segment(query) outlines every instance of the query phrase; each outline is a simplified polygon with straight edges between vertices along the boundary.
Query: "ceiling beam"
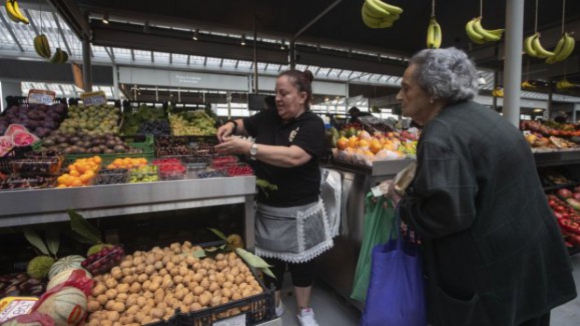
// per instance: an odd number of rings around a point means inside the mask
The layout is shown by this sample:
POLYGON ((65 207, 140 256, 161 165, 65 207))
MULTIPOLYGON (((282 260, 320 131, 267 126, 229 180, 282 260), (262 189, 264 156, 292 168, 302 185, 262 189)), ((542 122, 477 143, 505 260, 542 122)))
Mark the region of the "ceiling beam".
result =
POLYGON ((266 63, 264 69, 264 71, 266 71, 269 65, 269 63, 266 63))
POLYGON ((329 69, 329 70, 326 75, 328 77, 332 71, 334 69, 333 68, 329 69))
POLYGON ((153 64, 155 60, 154 59, 154 51, 151 51, 151 61, 153 64))
POLYGON ((294 35, 291 41, 292 42, 296 41, 305 31, 313 25, 319 20, 323 17, 342 1, 343 0, 336 0, 335 2, 330 5, 326 8, 312 20, 309 22, 294 35))
POLYGON ((74 0, 47 0, 61 15, 66 22, 70 29, 76 34, 78 38, 82 40, 91 39, 91 28, 89 24, 88 20, 85 14, 79 8, 74 0))
POLYGON ((12 26, 9 24, 4 16, 5 15, 0 15, 0 18, 6 27, 9 33, 21 52, 25 52, 20 42, 17 38, 13 30, 12 31, 12 26))
POLYGON ((191 55, 187 55, 187 65, 191 65, 190 64, 191 55))
POLYGON ((237 70, 240 60, 236 60, 235 67, 237 70))
POLYGON ((170 53, 169 56, 169 63, 172 64, 173 62, 173 53, 170 53))
POLYGON ((207 59, 208 57, 207 56, 205 57, 204 58, 203 66, 206 66, 207 64, 207 59))
POLYGON ((221 69, 223 66, 224 59, 223 57, 220 61, 219 66, 221 69))
POLYGON ((133 49, 130 49, 131 57, 132 61, 135 61, 135 53, 133 49))
POLYGON ((66 48, 69 54, 72 54, 72 52, 67 40, 62 29, 58 19, 58 15, 54 12, 52 12, 53 17, 57 27, 59 33, 62 38, 66 48))
POLYGON ((114 65, 115 63, 115 59, 114 54, 112 48, 110 48, 104 47, 104 48, 110 59, 112 64, 114 65))
POLYGON ((35 33, 35 35, 39 35, 40 34, 35 22, 33 20, 29 10, 27 9, 23 9, 29 21, 31 26, 33 29, 35 33))

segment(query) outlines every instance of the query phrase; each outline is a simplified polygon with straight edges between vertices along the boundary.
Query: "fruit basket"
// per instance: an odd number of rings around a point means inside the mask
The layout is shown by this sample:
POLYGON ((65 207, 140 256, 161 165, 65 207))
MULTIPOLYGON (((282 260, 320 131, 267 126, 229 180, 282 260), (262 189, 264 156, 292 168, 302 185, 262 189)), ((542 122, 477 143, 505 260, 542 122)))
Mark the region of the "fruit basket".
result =
POLYGON ((147 165, 129 170, 129 183, 153 182, 159 181, 159 170, 157 166, 153 165, 147 165))
POLYGON ((254 175, 254 171, 253 170, 248 164, 244 163, 238 163, 236 164, 229 164, 219 168, 218 170, 224 171, 229 177, 242 176, 247 176, 254 175))
POLYGON ((129 181, 129 169, 104 169, 99 171, 99 173, 95 177, 94 182, 93 180, 93 185, 102 185, 119 184, 123 184, 129 181))
POLYGON ((39 176, 35 177, 28 178, 16 177, 11 177, 4 181, 0 182, 0 190, 18 190, 39 189, 52 188, 55 184, 56 178, 52 177, 44 177, 39 176))
POLYGON ((220 169, 230 165, 233 165, 238 164, 239 160, 236 156, 217 156, 212 159, 212 161, 211 166, 216 169, 220 169))
POLYGON ((60 157, 45 157, 43 158, 25 158, 12 160, 11 163, 14 172, 23 176, 29 176, 44 175, 49 176, 58 175, 60 171, 63 161, 60 157))

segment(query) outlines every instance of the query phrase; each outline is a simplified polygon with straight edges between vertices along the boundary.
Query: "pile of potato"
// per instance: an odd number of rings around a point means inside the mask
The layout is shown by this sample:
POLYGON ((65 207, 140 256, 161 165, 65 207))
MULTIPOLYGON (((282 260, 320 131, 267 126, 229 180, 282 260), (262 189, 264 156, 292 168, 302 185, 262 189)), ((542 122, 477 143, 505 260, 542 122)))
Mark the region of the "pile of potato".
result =
MULTIPOLYGON (((262 288, 246 265, 235 253, 218 254, 213 258, 195 258, 191 253, 203 249, 187 241, 183 244, 175 243, 162 249, 157 246, 148 252, 135 251, 132 255, 127 255, 121 263, 107 274, 96 276, 92 294, 88 299, 88 326, 144 325, 172 318, 178 307, 183 314, 223 304, 262 293, 262 288)), ((241 313, 240 309, 232 309, 216 316, 218 318, 225 318, 241 313)), ((248 306, 241 309, 247 310, 248 306)))

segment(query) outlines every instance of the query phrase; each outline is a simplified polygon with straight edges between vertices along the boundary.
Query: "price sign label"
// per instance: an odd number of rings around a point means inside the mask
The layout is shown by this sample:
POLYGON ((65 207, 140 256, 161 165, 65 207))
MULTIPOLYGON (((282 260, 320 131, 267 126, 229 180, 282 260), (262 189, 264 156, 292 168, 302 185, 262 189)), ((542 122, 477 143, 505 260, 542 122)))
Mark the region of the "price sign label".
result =
POLYGON ((30 89, 28 95, 28 103, 31 104, 39 104, 52 105, 57 94, 53 91, 46 90, 30 89))
POLYGON ((103 105, 107 103, 107 101, 106 94, 102 91, 98 91, 96 92, 89 92, 81 94, 81 98, 85 106, 94 106, 103 105))

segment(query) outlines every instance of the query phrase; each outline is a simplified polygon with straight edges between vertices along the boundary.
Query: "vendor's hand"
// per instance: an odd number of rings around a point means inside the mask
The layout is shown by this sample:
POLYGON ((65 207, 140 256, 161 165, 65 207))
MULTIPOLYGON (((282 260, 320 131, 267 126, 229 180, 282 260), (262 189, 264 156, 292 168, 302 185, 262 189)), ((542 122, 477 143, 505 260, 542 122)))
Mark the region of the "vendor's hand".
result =
MULTIPOLYGON (((225 136, 223 139, 222 143, 218 144, 213 148, 220 154, 230 155, 239 154, 247 154, 249 153, 252 142, 238 137, 225 136)), ((219 134, 219 129, 218 132, 219 134)))
POLYGON ((229 122, 228 122, 223 125, 219 127, 216 133, 217 137, 220 142, 224 142, 224 139, 227 137, 231 136, 235 127, 233 123, 229 122))

